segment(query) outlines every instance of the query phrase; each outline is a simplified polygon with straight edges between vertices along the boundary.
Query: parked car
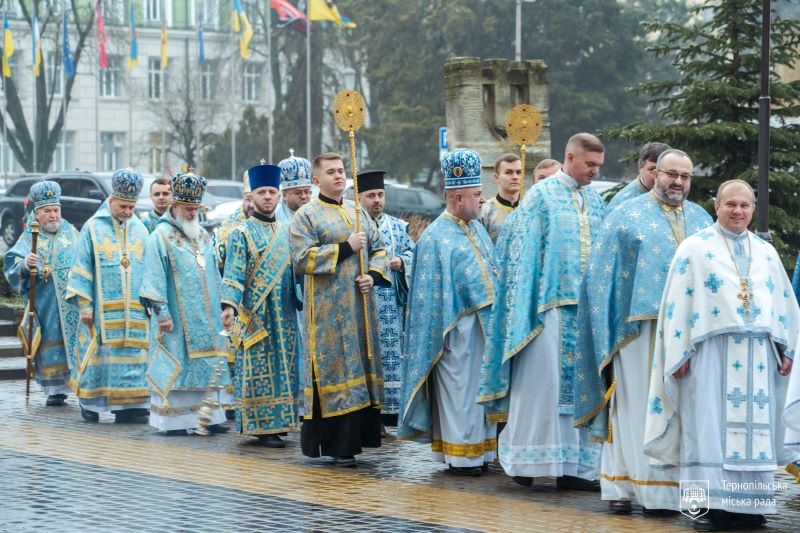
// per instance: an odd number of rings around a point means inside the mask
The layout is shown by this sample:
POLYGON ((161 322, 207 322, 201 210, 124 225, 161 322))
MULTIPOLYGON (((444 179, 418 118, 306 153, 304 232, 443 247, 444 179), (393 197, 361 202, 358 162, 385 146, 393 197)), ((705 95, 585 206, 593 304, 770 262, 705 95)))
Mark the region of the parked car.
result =
MULTIPOLYGON (((111 193, 111 180, 113 173, 109 172, 94 173, 85 171, 73 171, 30 177, 20 177, 8 189, 4 197, 0 197, 0 234, 7 246, 13 246, 21 233, 28 216, 33 206, 28 195, 32 184, 43 179, 58 182, 62 190, 61 201, 62 216, 80 230, 85 222, 92 216, 111 193)), ((149 185, 155 178, 154 175, 143 175, 145 184, 134 213, 140 217, 154 208, 149 198, 149 185)))
MULTIPOLYGON (((446 205, 438 196, 427 190, 422 188, 393 184, 386 182, 385 187, 386 202, 384 210, 388 214, 402 218, 407 218, 411 216, 417 216, 429 221, 433 220, 441 214, 446 205)), ((354 196, 352 186, 348 186, 344 194, 344 199, 353 200, 354 196)))
POLYGON ((5 192, 0 198, 0 235, 6 246, 9 247, 13 246, 21 233, 24 226, 26 215, 26 204, 30 189, 33 184, 41 180, 41 175, 24 175, 13 181, 7 188, 5 192))

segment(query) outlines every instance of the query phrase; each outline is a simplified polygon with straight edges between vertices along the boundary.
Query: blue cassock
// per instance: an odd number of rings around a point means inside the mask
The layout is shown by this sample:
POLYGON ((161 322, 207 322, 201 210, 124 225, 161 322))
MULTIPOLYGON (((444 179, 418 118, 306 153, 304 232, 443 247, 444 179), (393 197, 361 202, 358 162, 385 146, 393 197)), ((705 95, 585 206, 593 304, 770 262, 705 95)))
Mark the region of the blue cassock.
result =
POLYGON ((71 369, 77 395, 82 403, 103 407, 114 405, 148 403, 149 397, 145 376, 151 339, 150 330, 151 323, 138 297, 145 266, 143 262, 144 250, 149 233, 140 219, 134 216, 124 225, 113 219, 106 201, 83 226, 67 288, 67 299, 76 298, 80 306, 93 311, 94 320, 91 328, 80 325, 75 355, 76 359, 71 369))
MULTIPOLYGON (((56 386, 66 384, 69 378, 69 361, 67 356, 75 339, 79 321, 78 307, 65 299, 66 285, 72 265, 79 232, 63 218, 54 236, 40 229, 36 253, 40 256, 36 281, 36 320, 34 324, 33 347, 36 354, 34 361, 37 382, 44 386, 56 386)), ((26 257, 31 251, 32 236, 30 228, 33 217, 31 213, 27 227, 15 245, 5 254, 4 273, 10 285, 24 300, 26 308, 18 333, 27 354, 28 310, 28 298, 30 290, 30 273, 24 263, 26 257)))
POLYGON ((488 334, 487 326, 494 295, 496 265, 492 242, 479 219, 467 223, 444 212, 426 228, 418 241, 414 256, 407 314, 407 333, 404 345, 402 399, 397 436, 429 442, 431 438, 431 398, 427 392, 428 380, 433 369, 443 355, 445 338, 461 317, 478 311, 483 331, 488 334))
POLYGON ((597 192, 589 187, 577 188, 570 177, 560 171, 553 176, 536 184, 525 196, 519 208, 508 216, 498 239, 496 251, 500 266, 499 281, 489 327, 478 395, 478 402, 490 404, 493 411, 506 412, 510 379, 510 360, 543 330, 542 315, 549 309, 565 307, 562 317, 566 322, 561 335, 561 381, 559 402, 561 414, 571 414, 574 371, 575 311, 578 301, 581 275, 589 255, 592 240, 599 230, 606 212, 605 204, 597 192), (584 200, 581 208, 580 197, 584 200))
MULTIPOLYGON (((676 233, 683 239, 711 225, 713 221, 706 211, 696 204, 686 201, 680 211, 663 209, 650 192, 629 200, 621 209, 616 210, 605 219, 602 231, 593 245, 587 269, 581 284, 581 295, 578 311, 578 342, 575 360, 575 409, 574 416, 577 425, 589 427, 591 439, 606 440, 608 436, 608 401, 612 393, 609 364, 624 346, 639 336, 641 321, 657 319, 669 267, 678 245, 676 233)), ((643 353, 642 357, 652 358, 652 354, 643 353)))
POLYGON ((222 302, 236 309, 238 316, 232 337, 237 348, 234 377, 237 428, 244 434, 272 434, 296 430, 298 423, 297 339, 298 335, 294 275, 291 260, 291 245, 288 227, 282 222, 268 222, 250 217, 233 230, 229 237, 223 284, 222 302))
POLYGON ((642 185, 639 177, 637 177, 620 190, 611 200, 608 204, 607 208, 609 213, 613 211, 623 203, 629 200, 645 194, 648 192, 642 185))
POLYGON ((173 331, 161 333, 156 348, 150 358, 147 379, 152 391, 166 400, 170 391, 193 391, 209 389, 213 386, 227 386, 230 380, 226 365, 228 353, 227 340, 222 334, 220 293, 221 279, 216 263, 216 256, 211 237, 203 229, 196 245, 188 240, 170 213, 166 212, 148 238, 144 258, 146 268, 139 293, 141 304, 153 310, 159 322, 169 319, 173 321, 173 331))

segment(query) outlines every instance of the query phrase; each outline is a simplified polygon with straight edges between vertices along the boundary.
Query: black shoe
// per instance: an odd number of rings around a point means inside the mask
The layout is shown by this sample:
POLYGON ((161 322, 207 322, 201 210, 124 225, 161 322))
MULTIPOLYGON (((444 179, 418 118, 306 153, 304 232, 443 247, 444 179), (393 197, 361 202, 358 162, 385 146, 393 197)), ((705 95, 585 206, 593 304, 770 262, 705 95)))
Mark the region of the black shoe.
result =
POLYGON ((357 467, 356 460, 354 456, 344 456, 340 457, 334 457, 334 466, 345 468, 353 468, 357 467))
POLYGON ((84 419, 89 422, 99 422, 99 415, 97 412, 91 411, 84 409, 81 405, 81 414, 84 419))
POLYGON ((556 479, 556 485, 558 489, 600 492, 600 483, 596 480, 587 480, 573 476, 561 476, 556 479))
POLYGON ((138 408, 126 409, 114 411, 115 419, 115 423, 147 424, 149 420, 149 413, 148 409, 138 408))
POLYGON ((226 433, 230 431, 230 427, 219 424, 208 425, 206 428, 210 434, 222 434, 226 433))
POLYGON ((513 481, 517 483, 517 484, 525 487, 529 487, 532 486, 534 477, 518 476, 512 476, 513 481))
POLYGON ((46 406, 61 406, 65 405, 65 401, 67 397, 65 394, 56 394, 54 395, 49 395, 46 401, 46 406))
POLYGON ((671 517, 679 514, 679 511, 672 510, 668 509, 649 509, 643 507, 642 512, 643 516, 655 518, 660 518, 671 517))
POLYGON ((267 435, 258 435, 258 441, 259 445, 266 447, 273 448, 285 448, 286 444, 278 435, 272 434, 267 435))
POLYGON ((448 474, 459 477, 477 477, 481 476, 483 472, 481 467, 455 467, 451 465, 447 471, 448 474))
POLYGON ((233 409, 229 409, 225 411, 226 419, 229 420, 235 420, 235 410, 233 409))
POLYGON ((631 513, 632 509, 632 505, 630 500, 612 500, 608 502, 609 504, 609 511, 619 514, 627 514, 631 513))
POLYGON ((186 429, 179 429, 177 430, 167 430, 166 433, 167 436, 188 436, 188 433, 186 429))
POLYGON ((708 513, 695 519, 693 523, 694 530, 706 532, 721 531, 729 530, 731 525, 725 512, 720 510, 712 509, 707 512, 708 513))

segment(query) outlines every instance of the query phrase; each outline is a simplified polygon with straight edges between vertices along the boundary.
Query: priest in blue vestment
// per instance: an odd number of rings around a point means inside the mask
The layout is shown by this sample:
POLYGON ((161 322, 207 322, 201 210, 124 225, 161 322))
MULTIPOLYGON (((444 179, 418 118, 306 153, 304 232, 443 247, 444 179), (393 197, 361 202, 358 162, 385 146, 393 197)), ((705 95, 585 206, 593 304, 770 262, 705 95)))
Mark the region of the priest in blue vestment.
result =
POLYGON ((384 398, 381 359, 375 307, 370 293, 374 286, 391 284, 385 246, 376 227, 364 221, 360 232, 356 231, 356 213, 354 204, 343 199, 346 182, 342 156, 333 152, 316 156, 312 164, 312 180, 320 189, 319 197, 300 208, 292 219, 291 230, 292 255, 295 271, 304 276, 303 338, 307 343, 304 366, 306 370, 304 392, 305 415, 301 433, 302 454, 310 457, 331 456, 336 466, 350 468, 357 466, 355 457, 365 447, 381 446, 380 413, 384 398), (359 261, 362 261, 364 275, 360 274, 359 261))
POLYGON ((446 155, 442 162, 447 210, 428 226, 420 237, 414 257, 408 309, 408 332, 404 348, 402 401, 398 437, 431 443, 434 458, 448 464, 448 473, 459 476, 480 476, 488 463, 496 457, 496 425, 488 410, 475 402, 485 341, 494 294, 497 266, 491 239, 479 219, 484 199, 482 195, 480 155, 471 150, 459 149, 446 155))
POLYGON ((655 324, 670 263, 677 247, 684 239, 711 225, 713 221, 703 208, 687 200, 692 178, 693 163, 683 151, 669 149, 659 156, 654 187, 650 192, 627 201, 605 219, 599 238, 595 241, 582 282, 578 314, 578 342, 575 359, 576 387, 574 415, 577 425, 589 428, 591 438, 603 442, 600 479, 602 499, 608 501, 612 512, 629 513, 633 504, 642 505, 648 513, 678 510, 678 481, 675 475, 651 468, 642 446, 646 413, 650 368, 656 329, 655 324))
POLYGON ((159 220, 170 207, 172 201, 171 180, 167 177, 157 177, 150 185, 149 193, 154 209, 146 213, 142 218, 142 220, 149 232, 153 232, 159 220))
POLYGON ((498 286, 488 331, 478 400, 498 411, 508 411, 508 423, 499 435, 498 455, 503 469, 521 485, 530 485, 535 477, 556 477, 558 487, 599 491, 598 474, 600 445, 588 443, 586 431, 573 428, 574 372, 579 287, 593 241, 599 232, 606 212, 602 199, 589 185, 604 161, 604 146, 598 138, 588 133, 578 133, 568 141, 562 170, 537 184, 526 194, 519 208, 508 217, 497 243, 497 252, 500 269, 498 286))
POLYGON ((291 246, 288 226, 274 217, 279 198, 280 166, 261 164, 248 169, 254 205, 254 214, 235 229, 229 237, 223 284, 222 303, 225 308, 222 317, 224 327, 232 329, 232 338, 237 349, 234 376, 237 428, 242 434, 256 437, 261 445, 277 448, 286 446, 281 436, 298 429, 297 341, 298 331, 294 276, 291 260, 291 246), (238 316, 234 326, 234 315, 238 316))
POLYGON ((151 340, 151 322, 138 297, 145 266, 143 260, 145 244, 149 233, 141 220, 133 214, 143 181, 141 175, 133 169, 121 169, 112 175, 112 195, 83 226, 67 288, 66 298, 78 303, 82 323, 76 343, 75 360, 71 366, 73 387, 80 401, 82 416, 88 421, 98 422, 100 412, 114 412, 116 422, 146 423, 149 410, 149 393, 145 377, 151 340))
POLYGON ((222 405, 228 404, 226 387, 230 380, 227 367, 227 340, 222 335, 220 292, 221 280, 211 237, 199 224, 198 214, 207 182, 205 178, 191 173, 181 173, 172 178, 172 205, 160 219, 147 241, 144 260, 146 269, 139 293, 140 302, 156 317, 159 329, 158 342, 150 357, 146 378, 151 392, 150 425, 170 435, 184 435, 203 426, 209 433, 224 433, 229 429, 221 424, 226 420, 222 405))
POLYGON ((702 506, 710 511, 694 520, 695 529, 705 531, 758 528, 766 524, 765 515, 778 513, 775 502, 775 469, 797 459, 797 453, 784 447, 784 426, 781 419, 792 361, 800 347, 800 310, 780 258, 774 247, 747 230, 755 207, 755 196, 751 186, 742 180, 731 180, 720 185, 715 200, 716 224, 686 239, 678 248, 669 271, 659 312, 647 407, 644 450, 660 468, 674 472, 679 480, 702 480, 708 501, 702 506))
POLYGON ((384 408, 382 412, 384 423, 395 426, 399 408, 402 379, 401 370, 402 349, 405 327, 405 311, 412 266, 415 244, 408 232, 408 222, 384 213, 386 194, 384 180, 386 172, 381 170, 365 170, 358 175, 360 203, 369 218, 377 227, 387 250, 391 271, 392 285, 387 287, 376 286, 373 293, 378 315, 385 397, 384 408))
POLYGON ((290 149, 290 157, 280 161, 278 165, 281 169, 280 200, 275 212, 277 220, 289 226, 296 211, 312 199, 312 170, 310 161, 304 158, 294 156, 294 152, 290 149))
POLYGON ((72 265, 78 237, 76 229, 61 216, 60 186, 54 181, 42 181, 31 186, 30 197, 34 204, 34 210, 25 229, 15 245, 5 254, 4 273, 9 284, 23 299, 26 308, 18 332, 25 354, 28 354, 29 295, 31 287, 31 269, 36 267, 35 288, 35 311, 33 345, 35 379, 47 396, 47 406, 63 405, 69 391, 68 382, 70 377, 68 356, 78 327, 79 315, 77 307, 65 299, 66 285, 72 265), (37 249, 32 251, 31 223, 35 220, 39 225, 37 249))
POLYGON ((496 160, 494 168, 494 179, 498 188, 498 192, 495 197, 487 201, 482 208, 481 222, 486 229, 493 243, 497 240, 506 217, 518 207, 520 200, 520 191, 524 176, 520 157, 512 153, 507 153, 502 155, 496 160))
MULTIPOLYGON (((310 160, 294 156, 294 152, 290 149, 290 157, 279 162, 278 166, 281 170, 281 197, 275 212, 276 219, 285 224, 288 229, 291 225, 292 219, 296 211, 312 199, 312 183, 311 179, 312 171, 310 160)), ((305 379, 304 363, 305 359, 304 345, 302 335, 298 335, 297 359, 298 385, 297 398, 302 398, 305 379)), ((297 323, 302 325, 302 276, 295 280, 296 297, 300 304, 297 311, 297 323)), ((298 404, 298 416, 305 415, 303 401, 298 404)))
POLYGON ((668 145, 656 142, 650 142, 642 146, 639 152, 637 167, 638 171, 637 177, 620 190, 611 200, 608 205, 608 211, 610 212, 626 201, 639 196, 645 194, 653 189, 656 177, 655 171, 658 158, 665 150, 669 149, 668 145))

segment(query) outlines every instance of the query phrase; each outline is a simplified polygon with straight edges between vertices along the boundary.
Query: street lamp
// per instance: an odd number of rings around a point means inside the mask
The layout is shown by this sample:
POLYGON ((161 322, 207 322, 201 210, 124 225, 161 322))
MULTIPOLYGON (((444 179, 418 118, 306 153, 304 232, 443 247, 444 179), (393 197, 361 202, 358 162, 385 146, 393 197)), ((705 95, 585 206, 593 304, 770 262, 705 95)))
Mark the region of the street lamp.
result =
POLYGON ((771 236, 769 232, 769 164, 770 142, 770 108, 771 104, 770 91, 770 31, 771 21, 770 0, 762 0, 762 41, 760 82, 761 82, 761 93, 759 99, 759 126, 758 149, 758 180, 757 235, 771 243, 771 236))
POLYGON ((355 87, 356 76, 356 72, 353 68, 347 67, 342 70, 342 78, 345 88, 350 89, 354 89, 355 87))

